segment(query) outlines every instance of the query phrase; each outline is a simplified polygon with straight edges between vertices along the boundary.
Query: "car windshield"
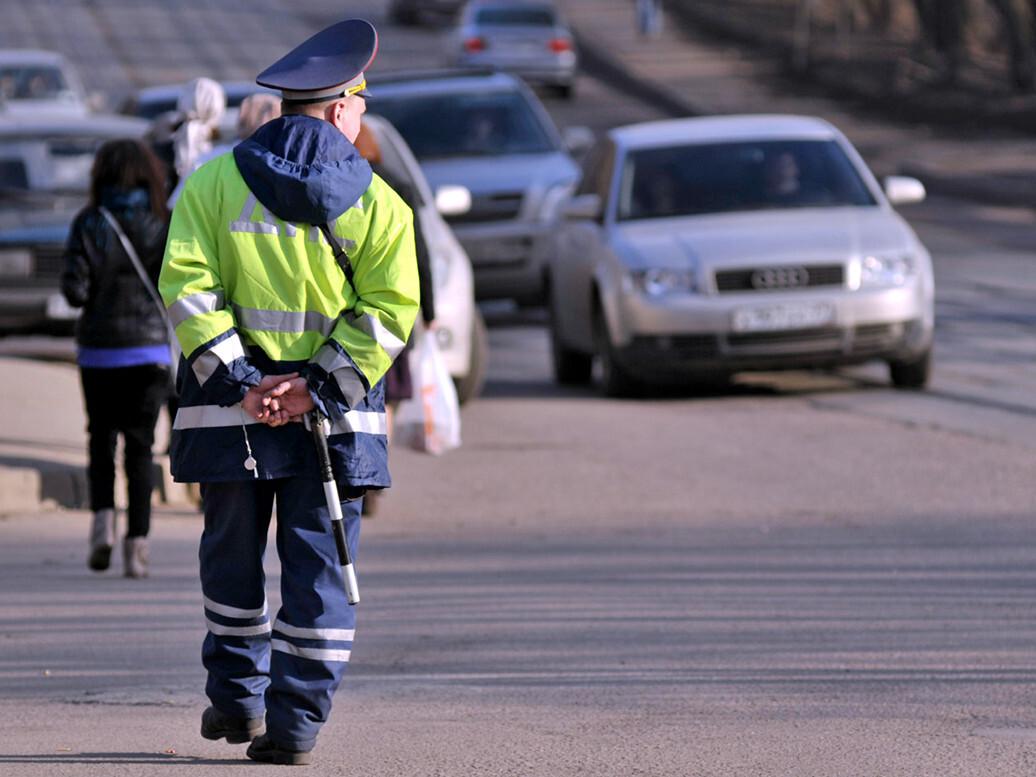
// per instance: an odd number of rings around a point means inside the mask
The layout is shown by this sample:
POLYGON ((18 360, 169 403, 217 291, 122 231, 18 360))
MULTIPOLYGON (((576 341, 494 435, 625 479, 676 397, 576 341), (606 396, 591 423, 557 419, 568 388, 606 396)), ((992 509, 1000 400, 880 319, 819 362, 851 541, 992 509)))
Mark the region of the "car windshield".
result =
POLYGON ((555 22, 553 11, 549 7, 541 6, 522 6, 518 7, 500 6, 482 8, 477 11, 475 17, 475 22, 480 25, 491 26, 553 26, 555 22))
POLYGON ((370 105, 371 111, 387 118, 404 138, 417 158, 423 160, 468 156, 496 156, 500 155, 542 153, 556 150, 551 136, 524 96, 516 91, 387 98, 377 97, 370 105))
POLYGON ((622 174, 617 212, 619 221, 750 210, 876 205, 875 200, 842 148, 835 140, 796 141, 756 141, 675 146, 634 151, 627 156, 622 174))
POLYGON ((52 66, 0 65, 0 92, 6 100, 35 99, 49 100, 61 98, 69 92, 69 87, 60 69, 52 66))

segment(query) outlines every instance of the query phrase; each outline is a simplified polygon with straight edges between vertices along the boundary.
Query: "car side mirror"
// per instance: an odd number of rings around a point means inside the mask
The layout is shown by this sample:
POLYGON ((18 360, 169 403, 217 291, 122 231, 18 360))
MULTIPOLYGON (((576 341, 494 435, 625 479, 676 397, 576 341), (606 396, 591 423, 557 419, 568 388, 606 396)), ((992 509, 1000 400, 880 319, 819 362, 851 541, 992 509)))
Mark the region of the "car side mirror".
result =
POLYGON ((471 210, 472 202, 471 193, 466 187, 457 185, 444 185, 437 189, 435 195, 435 208, 442 216, 457 216, 465 214, 471 210))
POLYGON ((563 141, 566 148, 573 156, 578 156, 583 154, 592 146, 595 141, 594 133, 589 127, 583 126, 573 126, 565 129, 562 134, 563 141))
POLYGON ((561 209, 561 214, 565 219, 574 220, 598 220, 603 211, 600 195, 592 193, 577 196, 567 201, 561 209))
POLYGON ((889 176, 884 179, 884 190, 887 198, 892 205, 902 205, 922 202, 926 197, 926 190, 922 182, 916 178, 903 176, 889 176))

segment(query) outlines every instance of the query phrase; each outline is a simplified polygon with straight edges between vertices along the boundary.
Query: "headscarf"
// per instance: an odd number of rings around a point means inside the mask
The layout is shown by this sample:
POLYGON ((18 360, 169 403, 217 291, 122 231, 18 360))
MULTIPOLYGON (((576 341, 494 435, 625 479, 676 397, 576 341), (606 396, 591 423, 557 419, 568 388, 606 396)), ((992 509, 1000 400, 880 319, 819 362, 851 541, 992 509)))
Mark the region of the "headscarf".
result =
POLYGON ((219 83, 209 78, 201 77, 193 80, 186 85, 178 100, 177 109, 185 119, 173 135, 175 165, 178 176, 183 179, 194 170, 200 156, 211 150, 213 135, 225 111, 226 101, 224 90, 219 83))
POLYGON ((243 140, 249 137, 261 126, 281 115, 281 98, 276 95, 265 93, 257 93, 246 96, 240 106, 237 124, 237 134, 239 139, 243 140))

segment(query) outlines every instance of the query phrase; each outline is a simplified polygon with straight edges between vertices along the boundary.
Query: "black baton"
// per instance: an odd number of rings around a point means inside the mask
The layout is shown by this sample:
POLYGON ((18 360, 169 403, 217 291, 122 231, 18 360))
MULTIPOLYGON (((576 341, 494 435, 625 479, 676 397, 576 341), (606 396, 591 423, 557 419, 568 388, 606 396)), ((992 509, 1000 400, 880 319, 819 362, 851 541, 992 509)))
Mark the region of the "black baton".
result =
POLYGON ((349 604, 354 605, 360 602, 357 580, 352 558, 347 543, 343 517, 338 491, 330 459, 327 438, 329 431, 329 421, 314 410, 306 416, 315 443, 325 496, 330 515, 333 534, 337 548, 340 563, 343 568, 344 584, 349 604))

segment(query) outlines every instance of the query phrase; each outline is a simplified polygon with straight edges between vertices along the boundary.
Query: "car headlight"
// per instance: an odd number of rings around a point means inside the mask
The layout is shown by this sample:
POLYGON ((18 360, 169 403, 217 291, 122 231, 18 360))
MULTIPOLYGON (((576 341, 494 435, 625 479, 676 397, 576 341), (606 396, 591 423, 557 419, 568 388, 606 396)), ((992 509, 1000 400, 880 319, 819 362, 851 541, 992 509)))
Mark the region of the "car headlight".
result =
POLYGON ((635 289, 650 297, 659 297, 673 294, 693 292, 697 290, 695 273, 688 269, 651 268, 631 271, 630 278, 635 289))
POLYGON ((870 288, 885 288, 903 286, 914 273, 915 267, 912 257, 906 256, 872 255, 866 255, 859 262, 859 274, 858 283, 852 283, 857 279, 850 278, 850 286, 863 289, 870 288))
POLYGON ((27 249, 0 249, 0 276, 15 277, 30 277, 33 270, 33 260, 32 253, 27 249))

